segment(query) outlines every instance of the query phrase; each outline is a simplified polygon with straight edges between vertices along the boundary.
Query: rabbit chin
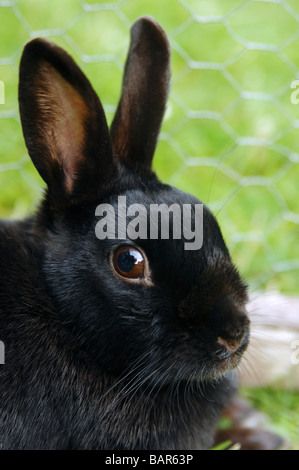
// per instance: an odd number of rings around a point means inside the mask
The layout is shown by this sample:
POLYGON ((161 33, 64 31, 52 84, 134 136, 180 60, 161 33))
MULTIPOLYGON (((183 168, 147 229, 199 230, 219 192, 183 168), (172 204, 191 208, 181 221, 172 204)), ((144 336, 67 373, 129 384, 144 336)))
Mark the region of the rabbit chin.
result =
POLYGON ((151 373, 148 378, 149 381, 156 385, 176 384, 183 383, 190 384, 211 383, 220 380, 234 371, 239 365, 243 355, 243 353, 247 346, 247 345, 242 346, 242 350, 231 353, 224 353, 219 357, 211 353, 210 359, 206 358, 204 363, 197 361, 195 357, 192 359, 184 357, 179 358, 171 365, 171 360, 165 360, 163 370, 159 369, 159 374, 151 373))
POLYGON ((209 383, 220 380, 225 376, 232 373, 237 368, 240 363, 241 357, 233 356, 225 360, 223 360, 216 364, 212 364, 209 366, 199 367, 192 372, 187 373, 183 380, 188 382, 193 381, 198 384, 203 383, 209 383))
POLYGON ((226 373, 235 369, 239 366, 242 356, 241 354, 234 353, 228 358, 223 360, 212 369, 212 373, 209 378, 215 379, 219 378, 226 373))
POLYGON ((236 351, 231 353, 227 352, 223 352, 217 355, 215 360, 215 355, 211 353, 211 359, 203 367, 199 365, 197 374, 194 373, 197 381, 211 381, 219 379, 223 376, 237 368, 242 360, 243 354, 246 350, 248 346, 249 340, 248 341, 249 335, 248 333, 241 347, 236 351))
POLYGON ((200 380, 216 380, 220 378, 224 375, 230 372, 238 367, 241 361, 243 354, 247 347, 248 343, 247 341, 238 351, 231 353, 224 353, 221 358, 221 355, 217 362, 210 365, 210 367, 205 367, 205 370, 199 373, 200 380))

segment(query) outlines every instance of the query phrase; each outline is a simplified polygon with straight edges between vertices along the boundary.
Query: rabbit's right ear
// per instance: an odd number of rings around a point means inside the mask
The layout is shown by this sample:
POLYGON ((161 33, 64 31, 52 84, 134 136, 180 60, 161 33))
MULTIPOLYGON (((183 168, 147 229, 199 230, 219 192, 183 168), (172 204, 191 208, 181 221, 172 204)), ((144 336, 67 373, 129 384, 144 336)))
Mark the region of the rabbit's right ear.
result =
POLYGON ((163 29, 153 18, 147 16, 138 19, 131 28, 131 42, 125 68, 121 97, 111 128, 111 136, 113 144, 114 155, 120 160, 134 167, 138 166, 150 169, 165 109, 170 79, 170 49, 167 37, 163 29))
POLYGON ((108 128, 102 105, 85 75, 66 52, 57 46, 43 39, 37 38, 28 43, 25 47, 22 57, 20 67, 19 95, 20 113, 25 141, 32 160, 41 176, 47 184, 53 204, 64 205, 97 199, 104 191, 105 186, 109 185, 116 170, 112 155, 112 146, 108 128))

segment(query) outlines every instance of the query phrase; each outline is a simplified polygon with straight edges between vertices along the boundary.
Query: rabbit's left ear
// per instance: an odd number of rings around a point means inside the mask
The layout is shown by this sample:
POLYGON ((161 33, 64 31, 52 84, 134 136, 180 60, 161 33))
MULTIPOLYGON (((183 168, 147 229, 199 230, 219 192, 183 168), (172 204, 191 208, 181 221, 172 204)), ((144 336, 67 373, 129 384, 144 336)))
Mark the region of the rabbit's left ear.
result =
POLYGON ((133 24, 131 31, 131 42, 126 63, 121 98, 111 128, 111 133, 114 155, 129 165, 150 168, 158 137, 165 109, 170 79, 170 50, 166 34, 156 21, 149 17, 142 17, 133 24))

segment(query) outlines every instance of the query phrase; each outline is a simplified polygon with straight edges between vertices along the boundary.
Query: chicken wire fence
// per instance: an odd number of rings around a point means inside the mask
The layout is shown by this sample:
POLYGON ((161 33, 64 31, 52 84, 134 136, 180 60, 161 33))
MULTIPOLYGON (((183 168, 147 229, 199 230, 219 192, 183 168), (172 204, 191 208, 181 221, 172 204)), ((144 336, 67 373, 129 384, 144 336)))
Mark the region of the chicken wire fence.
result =
POLYGON ((299 0, 166 0, 162 2, 150 0, 127 0, 100 2, 78 0, 52 1, 20 0, 0 2, 0 216, 16 218, 29 214, 36 207, 44 185, 33 166, 25 148, 20 124, 17 99, 18 67, 23 45, 33 37, 45 37, 57 43, 70 53, 87 75, 101 99, 110 123, 119 97, 131 25, 140 15, 151 15, 163 26, 169 38, 172 54, 172 80, 168 104, 153 167, 162 180, 196 195, 211 208, 217 217, 235 262, 254 290, 266 289, 298 294, 299 254, 298 250, 299 220, 298 208, 299 158, 297 139, 299 132, 299 108, 294 81, 299 78, 299 0))

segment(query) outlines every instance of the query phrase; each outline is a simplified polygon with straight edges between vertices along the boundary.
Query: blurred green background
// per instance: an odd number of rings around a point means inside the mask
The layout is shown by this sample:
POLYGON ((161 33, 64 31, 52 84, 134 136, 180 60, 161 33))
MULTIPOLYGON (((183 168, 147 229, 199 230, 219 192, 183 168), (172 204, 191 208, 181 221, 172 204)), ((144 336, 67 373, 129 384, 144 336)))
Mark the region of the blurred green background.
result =
MULTIPOLYGON (((5 103, 0 105, 0 217, 17 218, 32 213, 41 196, 43 184, 27 154, 19 119, 17 96, 19 61, 24 43, 36 36, 48 37, 71 54, 87 75, 101 99, 110 123, 118 101, 131 24, 143 14, 152 15, 166 30, 172 48, 172 82, 168 105, 153 166, 162 180, 194 194, 207 203, 217 216, 234 260, 253 291, 274 290, 289 294, 299 294, 299 212, 298 208, 299 156, 297 145, 299 134, 299 105, 291 103, 291 82, 299 77, 299 0, 162 0, 121 0, 117 1, 69 0, 32 0, 0 1, 0 80, 5 84, 5 103)), ((282 426, 293 440, 298 438, 297 416, 299 412, 294 395, 290 399, 289 424, 282 426)), ((277 395, 263 391, 254 398, 267 397, 266 403, 281 415, 277 395)), ((286 410, 288 395, 284 395, 282 410, 286 410)))
POLYGON ((129 41, 129 28, 138 16, 149 13, 160 22, 168 34, 172 50, 172 83, 169 101, 155 160, 155 170, 164 181, 195 194, 210 206, 217 216, 235 262, 254 290, 271 289, 292 294, 299 293, 298 273, 299 263, 299 218, 298 209, 299 153, 296 146, 299 123, 299 105, 292 105, 290 83, 299 76, 299 2, 295 0, 282 1, 204 0, 132 0, 97 2, 90 0, 51 0, 0 1, 0 79, 5 84, 5 104, 0 104, 0 217, 19 217, 32 212, 36 206, 43 185, 26 152, 19 121, 17 97, 18 65, 24 43, 35 36, 47 37, 63 47, 73 56, 88 76, 102 100, 110 123, 119 97, 123 67, 129 41))
POLYGON ((90 0, 51 0, 0 1, 0 79, 5 83, 5 104, 0 104, 0 217, 19 217, 32 212, 40 197, 40 189, 43 185, 26 152, 19 121, 17 97, 18 65, 24 43, 35 36, 47 37, 63 47, 73 56, 88 76, 102 100, 110 123, 119 96, 124 62, 129 42, 129 28, 139 15, 150 14, 160 22, 168 34, 172 50, 172 83, 169 101, 154 164, 158 175, 166 182, 193 193, 210 206, 217 216, 235 262, 254 290, 268 288, 292 294, 299 293, 298 273, 299 263, 299 215, 298 210, 299 152, 296 145, 299 125, 299 106, 291 103, 291 82, 299 76, 299 2, 295 0, 282 1, 204 0, 132 0, 97 2, 90 0))

